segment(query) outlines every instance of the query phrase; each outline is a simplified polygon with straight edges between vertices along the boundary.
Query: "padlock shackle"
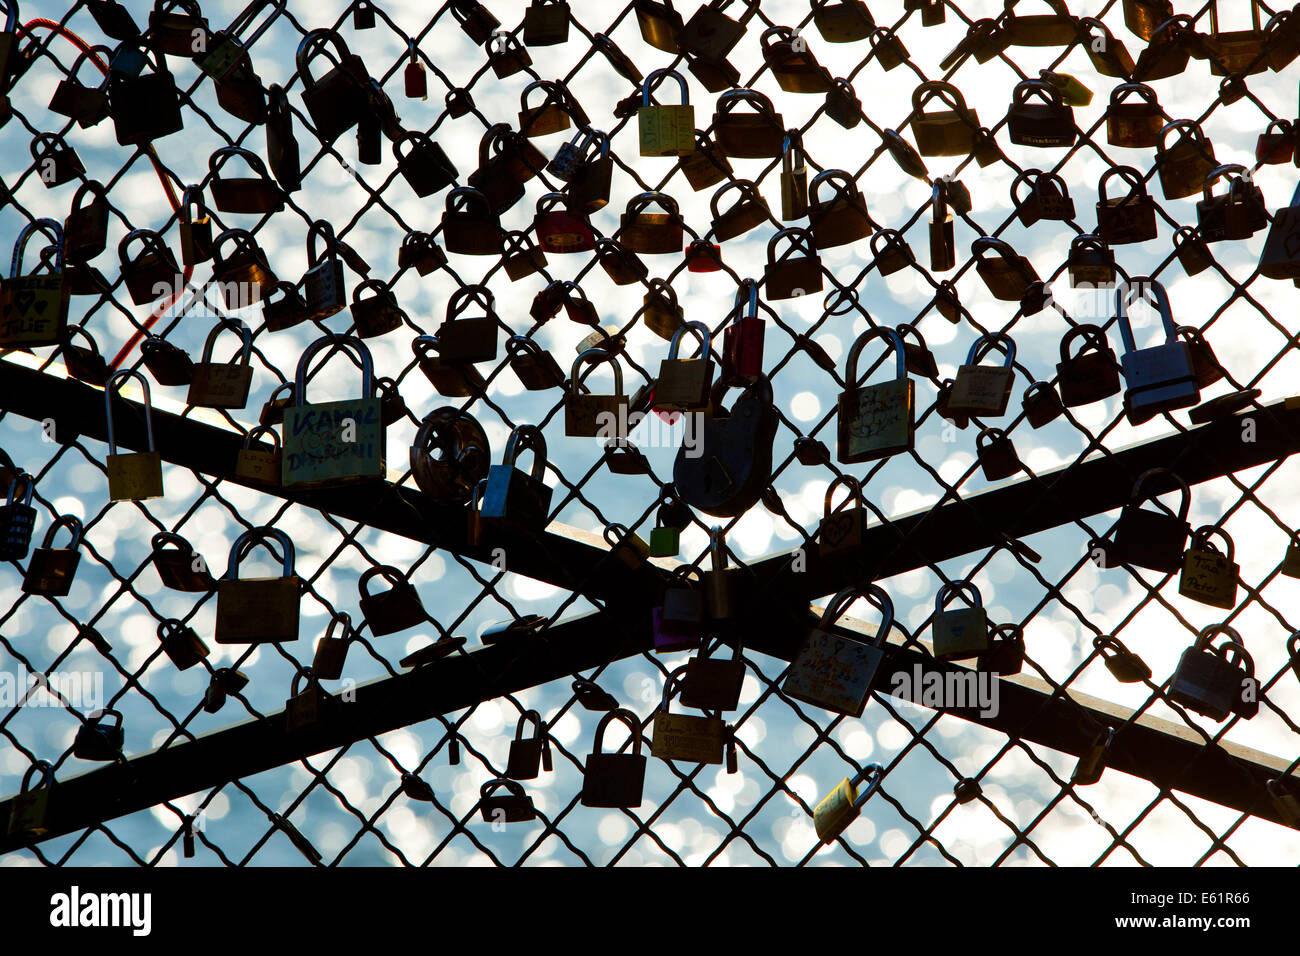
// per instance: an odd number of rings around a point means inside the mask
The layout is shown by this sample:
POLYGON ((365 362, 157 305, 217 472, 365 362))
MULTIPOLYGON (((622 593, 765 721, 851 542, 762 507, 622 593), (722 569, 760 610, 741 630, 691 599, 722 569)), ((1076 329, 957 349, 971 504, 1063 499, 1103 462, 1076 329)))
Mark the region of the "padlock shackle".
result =
POLYGON ((732 178, 720 187, 711 195, 710 208, 714 220, 719 219, 722 214, 719 209, 719 200, 727 192, 732 189, 738 189, 742 195, 729 207, 728 212, 732 211, 747 201, 759 204, 766 205, 755 184, 749 180, 732 178))
POLYGON ((680 221, 680 212, 678 204, 674 198, 664 193, 656 191, 646 191, 631 198, 625 208, 625 215, 630 216, 639 214, 652 203, 659 205, 669 216, 680 221))
POLYGON ((311 59, 323 55, 348 75, 353 75, 344 65, 351 52, 343 38, 336 30, 329 28, 316 28, 306 33, 298 45, 295 55, 295 67, 302 78, 305 92, 313 89, 317 82, 312 76, 309 65, 311 59), (327 45, 332 45, 338 54, 337 60, 327 52, 327 45))
POLYGON ((687 84, 683 77, 674 70, 666 69, 656 69, 647 76, 642 87, 642 106, 652 106, 651 96, 653 87, 657 86, 656 80, 660 78, 666 78, 670 77, 676 80, 681 92, 681 105, 689 105, 689 96, 687 84))
POLYGON ((931 80, 923 82, 914 88, 911 99, 913 111, 925 117, 924 106, 929 100, 936 97, 946 102, 959 117, 969 122, 971 112, 960 90, 952 84, 944 81, 931 80))
POLYGON ((597 363, 606 362, 611 364, 613 374, 615 390, 613 394, 622 396, 623 392, 623 381, 621 369, 614 354, 601 348, 590 348, 578 354, 575 358, 571 368, 570 380, 572 384, 574 396, 578 394, 584 380, 597 363), (589 364, 590 368, 580 376, 579 369, 584 364, 589 364))
POLYGON ((943 584, 936 593, 935 610, 936 615, 943 611, 948 601, 958 594, 963 593, 969 594, 974 600, 969 605, 974 608, 982 608, 982 597, 976 585, 968 580, 963 579, 943 584))
POLYGON ((1062 338, 1060 345, 1060 356, 1062 364, 1070 359, 1069 347, 1076 338, 1083 338, 1087 340, 1074 358, 1091 349, 1103 355, 1109 344, 1105 331, 1099 326, 1094 324, 1080 324, 1069 330, 1062 338))
POLYGON ((91 714, 86 720, 84 726, 95 725, 96 729, 99 729, 99 725, 107 718, 116 718, 111 723, 112 728, 120 728, 123 720, 121 713, 113 708, 104 708, 91 714))
POLYGON ((463 311, 469 307, 471 300, 476 301, 483 306, 486 315, 496 321, 495 304, 495 298, 489 287, 479 284, 459 286, 448 300, 445 318, 448 322, 452 321, 463 311))
POLYGON ((322 689, 312 667, 308 666, 299 666, 295 672, 291 684, 291 697, 297 697, 300 692, 300 680, 306 677, 306 687, 302 689, 305 690, 313 686, 317 687, 322 693, 326 693, 322 689))
POLYGON ((522 740, 525 724, 532 723, 536 729, 531 739, 540 739, 544 737, 546 729, 540 714, 537 710, 530 709, 522 712, 517 722, 514 740, 522 740))
POLYGON ((221 168, 231 157, 238 156, 242 158, 259 179, 270 181, 266 168, 261 159, 256 153, 244 147, 238 146, 223 146, 214 151, 208 158, 209 180, 216 181, 221 179, 220 172, 221 168))
POLYGON ((259 544, 264 545, 275 556, 274 551, 269 545, 272 538, 282 546, 282 563, 283 577, 288 578, 294 576, 295 560, 295 550, 292 540, 284 531, 268 526, 259 526, 246 531, 237 537, 231 547, 225 579, 238 580, 239 563, 259 544))
POLYGON ((376 576, 381 576, 395 588, 399 587, 404 583, 411 583, 396 567, 389 565, 377 565, 368 569, 359 576, 358 583, 358 589, 361 596, 368 598, 376 596, 370 593, 370 583, 376 576))
POLYGON ((466 186, 460 186, 451 190, 447 195, 445 202, 445 212, 468 212, 473 205, 480 206, 489 219, 494 219, 498 218, 492 213, 491 207, 483 193, 474 187, 466 186))
POLYGON ((114 430, 111 397, 118 389, 119 383, 134 377, 139 381, 143 395, 146 427, 147 446, 146 451, 151 452, 155 451, 152 421, 149 383, 140 372, 129 369, 121 369, 111 374, 106 382, 104 391, 107 427, 107 442, 110 456, 117 454, 114 430))
MULTIPOLYGON (((42 541, 41 547, 45 549, 52 549, 53 540, 58 529, 65 527, 69 529, 72 539, 68 548, 59 550, 77 550, 81 542, 83 531, 82 522, 75 515, 61 515, 49 526, 42 541)), ((30 501, 30 489, 29 487, 28 504, 30 501)))
POLYGON ((837 512, 846 504, 856 501, 861 507, 865 508, 865 501, 862 487, 858 479, 848 474, 839 474, 828 486, 824 498, 823 519, 829 518, 833 512, 837 512), (834 491, 842 485, 847 490, 848 496, 840 506, 832 509, 832 500, 834 491))
MULTIPOLYGON (((747 277, 742 279, 733 301, 733 310, 738 312, 743 303, 745 310, 744 316, 738 315, 737 318, 757 318, 758 304, 758 284, 753 278, 747 277)), ((769 258, 771 250, 771 242, 786 232, 801 232, 808 236, 805 230, 781 230, 769 243, 769 258)))
POLYGON ((51 789, 54 782, 54 772, 53 767, 48 761, 38 760, 30 765, 22 778, 20 789, 20 793, 25 793, 38 789, 51 789), (33 785, 32 776, 39 773, 40 777, 39 782, 33 785))
POLYGON ((244 439, 243 448, 251 450, 253 440, 264 434, 271 436, 272 449, 276 451, 281 449, 281 441, 278 433, 272 426, 259 424, 247 432, 244 439))
MULTIPOLYGON (((23 254, 32 235, 39 231, 51 240, 56 252, 53 268, 55 273, 61 272, 63 268, 63 229, 59 222, 51 218, 39 218, 26 224, 20 232, 14 246, 10 270, 10 278, 19 278, 23 254)), ((74 196, 74 209, 76 204, 74 196)))
POLYGON ((1013 91, 1012 106, 1025 105, 1030 95, 1035 95, 1041 99, 1046 100, 1049 105, 1071 109, 1066 106, 1059 90, 1055 85, 1040 79, 1027 79, 1017 83, 1013 91))
POLYGON ((207 335, 201 357, 201 364, 211 364, 216 338, 223 330, 230 329, 235 331, 240 335, 242 344, 240 354, 242 366, 249 366, 251 358, 251 330, 241 319, 230 317, 222 317, 207 335))
POLYGON ((1044 172, 1038 169, 1026 169, 1021 172, 1011 184, 1011 195, 1014 203, 1018 205, 1022 202, 1017 193, 1017 187, 1023 182, 1030 187, 1030 195, 1039 194, 1043 187, 1043 183, 1053 183, 1058 186, 1060 195, 1065 200, 1069 199, 1068 187, 1065 181, 1058 173, 1051 171, 1044 172))
POLYGON ((593 753, 599 754, 603 753, 604 737, 605 731, 610 723, 616 720, 625 724, 628 728, 633 741, 633 754, 639 756, 642 750, 642 731, 638 718, 631 711, 621 708, 617 708, 606 713, 597 724, 593 742, 593 753))
POLYGON ((1206 142, 1203 131, 1197 122, 1191 119, 1178 119, 1170 122, 1162 127, 1158 136, 1158 154, 1169 152, 1169 148, 1165 144, 1169 131, 1176 130, 1180 131, 1179 141, 1189 137, 1193 140, 1202 143, 1206 142))
POLYGON ((1213 193, 1213 187, 1220 178, 1228 178, 1235 173, 1236 177, 1230 181, 1229 193, 1235 191, 1237 184, 1250 175, 1247 169, 1244 165, 1233 163, 1219 165, 1205 175, 1203 190, 1203 198, 1207 200, 1211 198, 1213 193))
POLYGON ((852 806, 859 809, 876 791, 882 783, 884 774, 884 767, 878 763, 870 763, 851 778, 850 784, 855 785, 867 781, 868 776, 871 780, 865 790, 861 791, 853 802, 852 806))
POLYGON ((320 257, 317 253, 316 242, 317 235, 321 236, 324 246, 324 251, 321 255, 337 258, 338 251, 338 244, 332 224, 323 218, 311 222, 306 238, 309 270, 320 262, 320 257))
POLYGON ((338 611, 333 613, 322 640, 330 640, 337 625, 342 623, 342 634, 339 640, 350 642, 356 639, 355 631, 352 626, 350 615, 344 611, 338 611))
POLYGON ((303 352, 296 369, 294 388, 294 401, 296 406, 306 405, 306 384, 308 367, 312 357, 323 349, 332 346, 342 349, 351 348, 356 354, 360 362, 362 371, 362 388, 363 398, 373 398, 373 361, 370 351, 363 341, 358 337, 336 333, 328 333, 311 343, 303 352))
MULTIPOLYGON (((1209 7, 1211 41, 1215 40, 1215 35, 1219 34, 1217 6, 1217 0, 1210 0, 1210 9, 1209 7)), ((1260 8, 1257 0, 1248 0, 1251 9, 1253 26, 1253 32, 1261 33, 1261 23, 1260 8)))
POLYGON ((847 587, 836 593, 826 607, 817 625, 819 629, 825 630, 837 621, 844 611, 854 600, 861 598, 866 600, 882 612, 882 620, 871 646, 883 648, 886 642, 889 631, 893 625, 894 610, 892 602, 887 593, 878 584, 870 583, 865 585, 855 585, 847 587))
POLYGON ((1215 536, 1221 537, 1225 544, 1225 557, 1229 564, 1233 564, 1235 557, 1235 544, 1225 529, 1212 525, 1204 525, 1199 527, 1193 532, 1191 545, 1193 549, 1217 553, 1217 550, 1210 541, 1210 537, 1215 536))
POLYGON ((665 714, 669 714, 671 710, 671 695, 674 688, 678 688, 682 683, 688 669, 686 665, 681 665, 669 672, 665 679, 661 699, 660 710, 665 714))
POLYGON ((753 106, 757 115, 765 115, 771 122, 775 123, 778 115, 770 99, 763 93, 750 88, 737 88, 726 91, 719 96, 716 102, 716 111, 717 117, 723 117, 734 110, 736 106, 742 103, 747 103, 753 106))
POLYGON ((1118 283, 1116 287, 1116 297, 1117 317, 1125 352, 1133 352, 1137 350, 1127 310, 1128 304, 1140 296, 1149 303, 1153 303, 1158 310, 1165 333, 1166 343, 1177 342, 1177 332, 1172 316, 1168 297, 1164 286, 1153 278, 1148 276, 1137 276, 1131 278, 1128 283, 1118 283))
POLYGON ((967 355, 965 365, 977 365, 979 360, 993 350, 1003 351, 1005 359, 1002 367, 1013 368, 1015 363, 1016 347, 1013 339, 1006 332, 996 332, 982 334, 973 343, 967 355))
MULTIPOLYGON (((836 197, 851 202, 860 199, 860 192, 851 174, 841 169, 826 169, 814 177, 809 186, 809 207, 818 207, 824 205, 819 196, 820 187, 824 183, 830 183, 836 197)), ((865 205, 862 210, 865 214, 865 205)), ((827 200, 828 203, 835 200, 827 200)))
POLYGON ((1130 95, 1135 95, 1154 106, 1159 107, 1157 95, 1154 89, 1144 83, 1138 82, 1128 82, 1117 85, 1112 89, 1109 102, 1110 106, 1121 105, 1124 99, 1130 95))
POLYGON ((30 506, 34 491, 35 477, 24 470, 17 470, 9 486, 7 504, 15 503, 18 485, 21 481, 25 487, 23 503, 30 506))
MULTIPOLYGON (((1167 476, 1173 479, 1181 493, 1180 498, 1180 505, 1177 515, 1180 520, 1186 520, 1190 501, 1190 489, 1186 481, 1169 468, 1157 467, 1144 471, 1138 478, 1133 487, 1128 504, 1136 507, 1146 500, 1153 500, 1159 495, 1143 495, 1140 490, 1145 482, 1158 476, 1167 476)), ((1169 492, 1159 492, 1164 494, 1169 492)))
POLYGON ((711 334, 707 325, 699 321, 690 321, 682 324, 673 335, 669 345, 668 360, 678 360, 682 335, 689 332, 696 333, 701 343, 701 348, 699 357, 707 361, 710 357, 711 351, 711 334))
POLYGON ((533 461, 530 473, 532 478, 541 481, 544 477, 547 460, 546 443, 542 432, 536 425, 524 424, 516 427, 509 436, 503 455, 503 464, 515 467, 519 453, 527 449, 534 450, 533 461))
POLYGON ((499 789, 504 788, 511 797, 527 799, 525 789, 521 783, 504 777, 498 777, 485 782, 480 786, 480 802, 489 798, 499 789))
POLYGON ((885 339, 890 349, 894 352, 896 361, 896 381, 907 381, 906 356, 902 338, 893 328, 882 326, 865 330, 854 342, 847 357, 845 384, 847 389, 852 390, 860 387, 858 372, 858 363, 860 355, 868 342, 877 338, 885 339))

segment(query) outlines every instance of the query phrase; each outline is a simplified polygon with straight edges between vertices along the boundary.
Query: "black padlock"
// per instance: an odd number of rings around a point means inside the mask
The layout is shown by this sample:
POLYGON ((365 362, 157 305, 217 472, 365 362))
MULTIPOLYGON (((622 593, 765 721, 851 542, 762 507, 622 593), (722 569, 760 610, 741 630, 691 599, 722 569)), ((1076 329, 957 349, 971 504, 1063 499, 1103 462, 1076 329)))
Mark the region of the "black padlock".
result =
POLYGON ((80 185, 73 197, 69 214, 64 223, 63 254, 68 261, 82 263, 94 258, 105 250, 108 220, 108 207, 107 194, 102 184, 94 180, 88 180, 80 185), (83 206, 83 198, 91 194, 92 200, 83 206))
POLYGON ((414 627, 428 620, 428 616, 413 585, 394 567, 383 565, 368 569, 358 580, 361 611, 372 631, 377 637, 414 627), (381 576, 392 585, 389 590, 375 593, 370 593, 369 582, 377 576, 381 576))
POLYGON ((108 92, 109 113, 113 120, 118 143, 122 145, 141 145, 180 131, 184 127, 177 88, 161 54, 155 54, 156 63, 148 63, 152 70, 133 77, 114 69, 109 69, 108 92))
POLYGON ((323 320, 347 307, 348 300, 342 265, 333 228, 327 220, 316 220, 310 224, 307 236, 308 268, 300 283, 309 319, 315 321, 323 320), (317 243, 318 236, 322 240, 323 252, 318 252, 317 243))
POLYGON ((1119 393, 1121 389, 1119 366, 1113 349, 1108 345, 1105 333, 1098 325, 1084 324, 1071 329, 1062 339, 1060 347, 1061 362, 1057 364, 1058 386, 1063 406, 1077 407, 1095 402, 1119 393), (1085 340, 1082 349, 1075 355, 1070 354, 1070 345, 1078 339, 1085 340))
POLYGON ((82 524, 74 515, 63 515, 50 525, 39 548, 33 552, 22 583, 24 593, 55 597, 64 596, 68 594, 80 560, 79 546, 82 538, 82 524), (60 528, 67 528, 72 536, 69 546, 64 548, 53 548, 54 536, 60 528))
POLYGON ((986 480, 995 481, 1015 475, 1023 468, 1010 437, 1000 429, 987 427, 978 434, 976 443, 978 460, 986 480))
POLYGON ((153 563, 164 585, 172 589, 189 592, 204 592, 214 589, 216 585, 204 560, 185 538, 171 532, 160 532, 153 535, 151 542, 153 563))
POLYGON ((1174 573, 1181 570, 1186 541, 1191 531, 1187 516, 1190 499, 1190 492, 1186 482, 1167 468, 1156 468, 1143 472, 1135 484, 1129 501, 1122 509, 1115 536, 1113 557, 1125 563, 1167 573, 1174 573), (1149 490, 1144 494, 1142 490, 1144 484, 1159 478, 1172 480, 1181 493, 1178 515, 1140 509, 1140 503, 1156 493, 1149 490))
POLYGON ((167 619, 159 623, 157 631, 162 649, 178 670, 185 670, 197 664, 203 659, 209 656, 210 650, 191 627, 176 619, 167 619))
POLYGON ((439 145, 424 133, 419 131, 407 131, 398 139, 393 141, 392 148, 399 171, 418 197, 423 197, 434 194, 452 183, 459 175, 458 170, 439 145))
POLYGON ((518 721, 514 739, 511 739, 505 776, 514 780, 534 780, 539 774, 539 768, 544 768, 548 773, 553 769, 547 729, 538 712, 534 710, 527 710, 522 713, 518 721), (534 735, 526 738, 523 735, 526 724, 531 722, 535 728, 534 735))
POLYGON ((1010 675, 1022 673, 1025 657, 1025 643, 1022 629, 1016 624, 1002 624, 990 630, 988 647, 977 656, 977 666, 978 670, 995 672, 1001 675, 1010 675))
POLYGON ((298 73, 303 81, 302 98, 318 134, 325 143, 332 143, 339 135, 355 126, 367 112, 369 105, 368 89, 369 77, 363 62, 351 52, 339 34, 330 29, 316 29, 307 33, 298 46, 295 58, 298 73), (339 59, 331 58, 332 68, 318 79, 313 78, 310 69, 311 60, 326 53, 327 46, 333 47, 339 59))
POLYGON ((524 15, 523 26, 523 41, 526 46, 540 46, 560 44, 567 41, 569 33, 570 8, 566 0, 532 0, 524 15))
POLYGON ((112 709, 105 709, 94 714, 85 722, 79 728, 75 737, 72 750, 73 756, 83 760, 98 761, 114 761, 123 757, 121 752, 124 741, 124 732, 121 713, 112 709))
POLYGON ((36 135, 29 141, 29 150, 33 158, 38 177, 46 188, 53 188, 84 176, 85 168, 75 149, 68 145, 60 134, 51 132, 43 132, 36 135))
POLYGON ((310 669, 318 679, 334 680, 341 677, 348 650, 356 637, 351 624, 350 616, 345 612, 338 612, 331 619, 325 634, 317 644, 310 669), (342 629, 340 636, 334 636, 335 627, 341 625, 342 629))
POLYGON ((24 560, 29 552, 37 511, 30 504, 34 491, 34 477, 25 472, 19 472, 9 485, 7 502, 0 506, 0 560, 24 560), (20 492, 24 497, 19 499, 20 492))
POLYGON ((521 784, 507 778, 498 778, 485 782, 480 789, 480 800, 479 805, 482 818, 485 822, 494 823, 526 822, 535 819, 536 811, 531 799, 525 792, 521 784), (502 789, 506 790, 504 794, 498 793, 502 789))
POLYGON ((265 128, 267 164, 284 192, 291 193, 301 189, 301 167, 299 146, 293 131, 292 113, 284 90, 277 83, 269 86, 265 128))
MULTIPOLYGON (((74 61, 67 77, 60 81, 49 103, 49 110, 76 120, 80 128, 90 128, 101 122, 109 115, 107 94, 103 84, 93 88, 82 85, 77 79, 81 66, 91 55, 107 60, 111 54, 111 49, 102 45, 89 48, 79 54, 74 61)), ((0 77, 6 75, 0 71, 0 77)))

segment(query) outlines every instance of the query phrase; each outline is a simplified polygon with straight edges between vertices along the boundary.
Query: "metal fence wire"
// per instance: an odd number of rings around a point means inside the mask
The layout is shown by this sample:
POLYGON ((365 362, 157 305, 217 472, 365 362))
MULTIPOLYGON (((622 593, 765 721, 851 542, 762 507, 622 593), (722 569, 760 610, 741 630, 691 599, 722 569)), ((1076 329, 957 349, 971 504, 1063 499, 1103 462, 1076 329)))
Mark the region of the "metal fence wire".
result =
POLYGON ((589 2, 312 3, 79 2, 35 19, 11 0, 0 55, 6 87, 0 233, 17 246, 2 298, 5 597, 0 615, 0 864, 191 865, 1275 864, 1297 860, 1298 547, 1295 291, 1300 262, 1295 99, 1300 12, 1241 4, 907 0, 596 4, 589 2))

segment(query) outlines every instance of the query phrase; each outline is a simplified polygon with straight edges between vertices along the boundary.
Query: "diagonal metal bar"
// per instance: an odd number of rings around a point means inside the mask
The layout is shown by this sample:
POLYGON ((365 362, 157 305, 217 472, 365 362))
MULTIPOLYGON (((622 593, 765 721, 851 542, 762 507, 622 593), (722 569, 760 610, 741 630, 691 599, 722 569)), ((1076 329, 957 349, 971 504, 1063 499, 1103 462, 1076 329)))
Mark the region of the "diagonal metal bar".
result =
MULTIPOLYGON (((317 730, 287 734, 283 710, 57 783, 50 797, 48 832, 39 838, 0 837, 0 852, 8 852, 349 744, 649 650, 652 636, 644 614, 620 619, 621 627, 613 627, 606 617, 623 609, 616 608, 573 618, 548 628, 545 640, 482 647, 396 677, 378 679, 356 686, 354 700, 339 704, 333 721, 317 730)), ((1227 742, 1209 747, 1184 727, 1143 714, 1114 739, 1108 759, 1109 768, 1276 822, 1285 823, 1264 796, 1266 781, 1286 774, 1287 761, 1227 742)), ((1028 675, 1001 679, 997 707, 987 714, 977 706, 940 708, 946 713, 1077 757, 1093 742, 1087 726, 1123 726, 1131 713, 1104 701, 1073 692, 1070 700, 1052 696, 1052 687, 1028 675)), ((896 685, 894 674, 906 675, 912 687, 917 675, 970 674, 965 668, 935 660, 916 650, 892 644, 892 654, 877 676, 876 693, 889 693, 896 685)), ((834 630, 859 638, 871 634, 872 626, 843 618, 834 630)), ((13 799, 0 801, 0 820, 7 819, 13 799)), ((807 616, 795 639, 805 632, 813 617, 807 616)))

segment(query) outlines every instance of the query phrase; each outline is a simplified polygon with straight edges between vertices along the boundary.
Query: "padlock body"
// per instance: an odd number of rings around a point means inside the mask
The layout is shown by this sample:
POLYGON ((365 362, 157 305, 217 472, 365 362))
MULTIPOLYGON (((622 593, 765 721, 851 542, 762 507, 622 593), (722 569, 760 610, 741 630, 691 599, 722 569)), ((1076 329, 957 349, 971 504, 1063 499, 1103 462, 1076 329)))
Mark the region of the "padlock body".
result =
POLYGON ((371 397, 286 407, 283 441, 281 483, 285 486, 321 486, 385 478, 385 431, 382 421, 382 399, 371 397))
POLYGON ((854 388, 841 394, 838 407, 838 460, 842 463, 855 463, 883 458, 912 448, 914 441, 914 382, 910 378, 854 388))
POLYGON ((976 657, 988 649, 987 615, 982 607, 967 607, 942 610, 935 614, 932 627, 934 656, 946 660, 961 660, 976 657))
POLYGON ((1134 504, 1126 504, 1122 510, 1115 537, 1115 548, 1119 561, 1170 574, 1179 571, 1182 565, 1183 551, 1190 528, 1186 521, 1164 513, 1143 509, 1134 504))
POLYGON ((1237 564, 1228 560, 1226 556, 1215 551, 1199 550, 1194 547, 1187 550, 1183 557, 1183 565, 1179 580, 1179 593, 1201 603, 1224 609, 1235 608, 1240 570, 1237 564))
POLYGON ((298 640, 301 580, 295 575, 285 578, 241 579, 222 578, 218 583, 218 599, 214 631, 216 643, 223 644, 276 643, 298 640))
POLYGON ((884 659, 884 650, 815 628, 805 641, 791 665, 782 689, 787 696, 846 716, 861 717, 878 671, 884 659))
POLYGON ((585 765, 581 801, 584 806, 600 808, 636 808, 641 806, 647 757, 642 754, 592 753, 587 756, 585 765))
POLYGON ((723 764, 726 738, 726 726, 720 717, 666 713, 661 710, 655 713, 651 749, 651 755, 661 759, 706 764, 723 764))

